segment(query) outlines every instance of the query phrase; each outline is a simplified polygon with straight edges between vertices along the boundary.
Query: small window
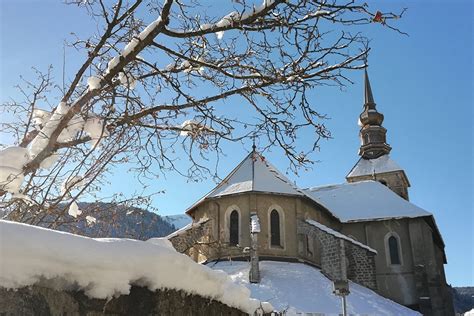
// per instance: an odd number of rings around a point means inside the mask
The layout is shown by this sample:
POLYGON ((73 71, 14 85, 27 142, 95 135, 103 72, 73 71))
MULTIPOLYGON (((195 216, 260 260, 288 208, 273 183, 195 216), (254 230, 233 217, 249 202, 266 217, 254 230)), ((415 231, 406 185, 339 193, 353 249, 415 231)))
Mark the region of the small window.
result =
POLYGON ((396 237, 394 236, 390 236, 388 239, 389 252, 390 256, 390 263, 395 265, 396 263, 397 265, 401 264, 399 250, 398 241, 396 237))
POLYGON ((271 211, 270 218, 270 222, 271 242, 271 246, 281 246, 280 233, 280 216, 277 210, 275 210, 275 209, 271 211))
POLYGON ((231 246, 235 246, 238 245, 239 241, 239 215, 238 211, 234 210, 233 210, 230 215, 230 228, 229 226, 230 237, 229 242, 231 246))
POLYGON ((387 182, 384 180, 379 180, 380 183, 386 186, 387 186, 387 182))

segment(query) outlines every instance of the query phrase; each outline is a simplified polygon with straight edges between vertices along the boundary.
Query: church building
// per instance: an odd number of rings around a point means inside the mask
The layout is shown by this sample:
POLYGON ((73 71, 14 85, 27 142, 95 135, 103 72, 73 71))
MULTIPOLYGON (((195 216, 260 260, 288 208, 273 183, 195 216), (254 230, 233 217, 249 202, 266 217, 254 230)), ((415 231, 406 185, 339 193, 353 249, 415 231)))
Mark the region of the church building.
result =
POLYGON ((198 262, 208 262, 216 260, 250 260, 250 282, 257 282, 264 277, 259 274, 258 261, 266 260, 298 262, 317 267, 331 280, 350 280, 373 290, 385 297, 427 315, 454 315, 450 290, 446 283, 444 268, 446 263, 445 246, 432 214, 409 201, 408 190, 410 183, 404 170, 389 156, 391 149, 386 140, 386 130, 382 125, 384 117, 376 108, 368 76, 365 70, 365 100, 363 110, 359 118, 361 146, 359 152, 360 158, 346 176, 346 182, 338 185, 305 188, 299 188, 281 173, 254 148, 226 178, 206 195, 187 209, 186 213, 193 218, 193 223, 168 237, 177 250, 187 254, 198 262))

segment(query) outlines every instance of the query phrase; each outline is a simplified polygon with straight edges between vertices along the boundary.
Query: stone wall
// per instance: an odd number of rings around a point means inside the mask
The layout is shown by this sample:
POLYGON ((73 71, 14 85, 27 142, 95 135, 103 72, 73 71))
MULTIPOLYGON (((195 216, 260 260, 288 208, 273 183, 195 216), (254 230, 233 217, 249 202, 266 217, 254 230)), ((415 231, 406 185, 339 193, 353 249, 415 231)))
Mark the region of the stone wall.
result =
POLYGON ((212 226, 212 222, 210 219, 197 223, 193 223, 191 227, 185 230, 179 232, 171 237, 168 238, 176 250, 181 253, 184 253, 191 249, 194 245, 201 241, 203 237, 211 236, 212 226))
POLYGON ((123 295, 110 300, 102 299, 90 299, 80 291, 60 291, 38 286, 34 286, 17 290, 8 290, 0 288, 0 315, 5 316, 29 315, 40 316, 58 315, 63 316, 80 315, 88 316, 109 315, 113 316, 130 315, 204 315, 215 316, 219 315, 239 316, 248 314, 217 301, 195 295, 191 295, 182 291, 170 290, 161 290, 153 292, 143 287, 132 287, 129 295, 123 295))
POLYGON ((348 263, 347 270, 347 275, 348 279, 372 289, 375 290, 377 289, 376 275, 375 258, 375 253, 369 251, 352 243, 345 241, 345 255, 347 259, 348 263))
MULTIPOLYGON (((355 282, 372 289, 376 290, 375 263, 374 258, 375 254, 367 249, 353 243, 345 239, 340 238, 305 222, 300 220, 297 224, 297 231, 299 235, 307 236, 311 238, 315 238, 318 242, 319 246, 320 260, 321 271, 332 280, 344 280, 349 279, 355 282)), ((308 257, 302 252, 303 257, 308 257)))

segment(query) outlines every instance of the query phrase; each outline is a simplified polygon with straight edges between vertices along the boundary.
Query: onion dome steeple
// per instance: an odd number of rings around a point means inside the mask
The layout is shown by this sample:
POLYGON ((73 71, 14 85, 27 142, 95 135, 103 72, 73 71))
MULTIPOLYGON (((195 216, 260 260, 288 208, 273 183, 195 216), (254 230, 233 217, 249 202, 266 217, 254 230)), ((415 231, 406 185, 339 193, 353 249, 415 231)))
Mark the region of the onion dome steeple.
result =
POLYGON ((367 71, 366 69, 364 75, 365 76, 364 80, 365 92, 365 96, 364 109, 359 118, 359 124, 361 128, 360 132, 361 146, 359 150, 359 155, 366 159, 374 159, 389 153, 391 151, 391 147, 386 142, 386 130, 382 125, 384 118, 383 114, 377 112, 367 71))

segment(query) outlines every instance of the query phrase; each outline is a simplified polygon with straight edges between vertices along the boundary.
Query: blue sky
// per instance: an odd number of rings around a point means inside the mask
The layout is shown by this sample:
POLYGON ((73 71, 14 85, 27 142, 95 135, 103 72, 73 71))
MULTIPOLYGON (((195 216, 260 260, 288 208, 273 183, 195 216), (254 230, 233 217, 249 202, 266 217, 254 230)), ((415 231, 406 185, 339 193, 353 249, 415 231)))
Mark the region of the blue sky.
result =
MULTIPOLYGON (((391 155, 405 170, 411 182, 410 195, 411 201, 434 214, 446 244, 448 263, 446 267, 448 282, 458 286, 474 284, 473 235, 473 106, 473 6, 471 1, 422 1, 369 1, 370 7, 384 11, 397 11, 405 6, 409 9, 397 25, 410 35, 404 36, 374 24, 359 29, 372 39, 369 73, 377 107, 385 116, 384 126, 388 129, 387 138, 393 149, 391 155)), ((19 96, 13 86, 19 82, 19 75, 32 76, 31 66, 44 70, 52 63, 59 83, 64 39, 70 38, 70 32, 86 35, 95 30, 89 18, 72 6, 66 6, 54 0, 6 0, 0 2, 0 102, 19 96)), ((358 158, 357 153, 359 144, 357 119, 363 105, 363 72, 349 75, 356 83, 341 91, 337 88, 318 88, 311 92, 311 98, 319 110, 331 118, 326 122, 334 138, 321 143, 321 151, 314 157, 320 161, 308 172, 288 176, 301 187, 341 183, 358 158)), ((180 213, 216 185, 210 180, 198 183, 189 183, 183 178, 170 173, 166 178, 158 178, 150 183, 155 190, 165 189, 166 193, 155 198, 154 203, 160 214, 173 214, 180 213)), ((118 169, 103 192, 131 192, 139 186, 132 174, 118 169)), ((245 149, 240 145, 227 145, 223 148, 228 153, 219 169, 223 178, 246 154, 250 144, 245 149)), ((267 158, 282 171, 288 170, 287 162, 279 150, 267 154, 267 158)), ((73 73, 82 59, 69 51, 67 71, 73 73)))

